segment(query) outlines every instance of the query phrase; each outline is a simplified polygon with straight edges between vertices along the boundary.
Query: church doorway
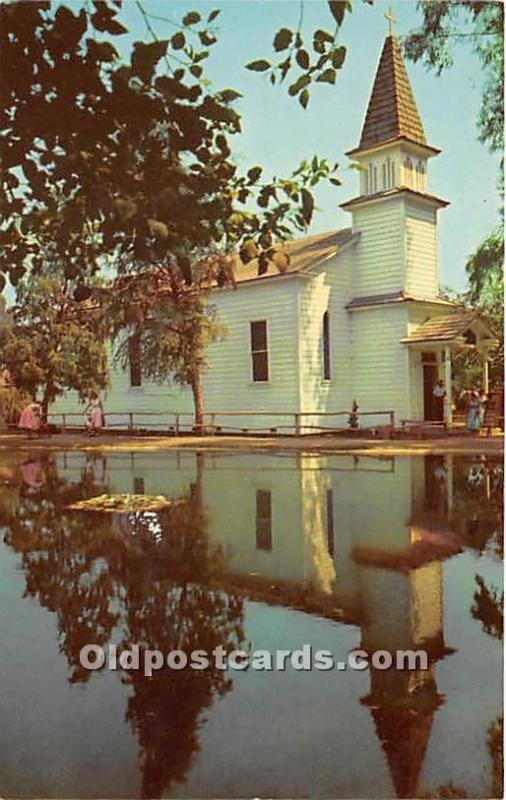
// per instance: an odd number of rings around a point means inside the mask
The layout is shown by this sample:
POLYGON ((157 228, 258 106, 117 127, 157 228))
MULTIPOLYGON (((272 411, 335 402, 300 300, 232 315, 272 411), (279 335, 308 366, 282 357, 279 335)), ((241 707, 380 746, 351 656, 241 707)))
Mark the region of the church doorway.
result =
POLYGON ((424 421, 433 421, 438 419, 436 400, 433 395, 433 391, 438 379, 438 372, 437 357, 436 353, 422 353, 423 385, 424 407, 424 421))

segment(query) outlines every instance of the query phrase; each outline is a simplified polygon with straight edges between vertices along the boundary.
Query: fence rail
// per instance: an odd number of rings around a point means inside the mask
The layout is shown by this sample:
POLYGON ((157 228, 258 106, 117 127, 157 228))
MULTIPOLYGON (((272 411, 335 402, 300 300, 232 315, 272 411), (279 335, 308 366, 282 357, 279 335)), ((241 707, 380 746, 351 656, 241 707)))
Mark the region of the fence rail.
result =
MULTIPOLYGON (((253 410, 249 411, 205 411, 203 428, 205 432, 212 433, 237 432, 242 433, 271 433, 286 432, 296 434, 350 430, 350 425, 346 420, 344 424, 325 424, 333 418, 338 422, 340 417, 350 418, 350 411, 320 412, 285 412, 253 410), (260 425, 255 423, 263 418, 266 424, 260 425), (236 419, 239 424, 241 417, 245 425, 234 424, 236 419)), ((111 429, 125 430, 130 432, 159 430, 176 435, 185 432, 195 432, 194 415, 190 412, 158 411, 107 411, 106 416, 106 428, 111 429)), ((395 412, 391 410, 378 410, 376 411, 356 411, 356 418, 359 429, 385 427, 393 430, 395 426, 395 412), (381 418, 381 422, 375 422, 368 426, 362 423, 362 418, 381 418)), ((84 429, 86 425, 84 414, 77 412, 50 412, 47 419, 54 424, 60 425, 63 431, 70 429, 84 429)))

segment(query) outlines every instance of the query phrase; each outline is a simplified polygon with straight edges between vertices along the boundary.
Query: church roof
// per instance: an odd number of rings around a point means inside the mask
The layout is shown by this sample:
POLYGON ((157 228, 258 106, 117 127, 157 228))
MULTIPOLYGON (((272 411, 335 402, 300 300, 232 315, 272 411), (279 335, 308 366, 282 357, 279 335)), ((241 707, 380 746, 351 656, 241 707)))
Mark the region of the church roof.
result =
POLYGON ((417 328, 406 338, 401 341, 408 343, 439 342, 449 342, 466 333, 473 323, 479 321, 483 327, 484 332, 488 334, 488 338, 493 338, 493 334, 489 329, 487 324, 481 317, 480 313, 476 311, 465 309, 448 314, 444 316, 440 316, 430 319, 423 323, 417 328))
POLYGON ((451 308, 455 306, 453 303, 440 297, 432 298, 428 298, 407 293, 401 290, 393 292, 372 295, 360 296, 352 299, 345 307, 349 310, 359 309, 372 306, 385 305, 389 305, 393 303, 419 302, 424 303, 447 306, 451 308))
POLYGON ((254 280, 263 280, 284 275, 292 275, 305 272, 328 258, 337 254, 346 245, 357 239, 359 235, 350 228, 346 228, 335 231, 318 234, 297 239, 278 245, 275 249, 287 254, 289 258, 289 262, 286 268, 281 271, 274 264, 270 263, 267 271, 261 275, 258 274, 258 258, 253 259, 244 265, 238 256, 234 257, 233 267, 235 282, 239 284, 254 280))
POLYGON ((360 139, 359 151, 400 138, 404 138, 421 145, 427 145, 423 126, 412 91, 398 41, 395 36, 388 36, 385 41, 381 55, 360 139))

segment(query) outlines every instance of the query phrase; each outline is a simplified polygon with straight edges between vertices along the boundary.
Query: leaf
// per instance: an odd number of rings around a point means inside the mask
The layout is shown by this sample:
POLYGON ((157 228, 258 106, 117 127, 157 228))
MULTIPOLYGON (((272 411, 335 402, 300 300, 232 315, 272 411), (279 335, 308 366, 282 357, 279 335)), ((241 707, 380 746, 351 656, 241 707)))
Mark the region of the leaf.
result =
POLYGON ((152 219, 148 219, 147 222, 150 234, 157 238, 167 238, 169 233, 168 228, 164 223, 157 220, 152 219))
POLYGON ((311 221, 314 208, 314 199, 311 193, 307 189, 303 188, 301 190, 302 207, 302 211, 305 222, 309 225, 311 221))
POLYGON ((333 178, 329 178, 329 180, 332 184, 336 186, 340 186, 342 185, 342 181, 340 179, 332 177, 333 178))
POLYGON ((305 49, 299 49, 296 54, 296 60, 298 65, 303 69, 308 69, 310 64, 310 59, 309 55, 305 49))
POLYGON ((128 29, 121 24, 115 20, 111 19, 105 23, 105 31, 113 35, 119 35, 123 34, 128 33, 128 29))
POLYGON ((186 39, 184 33, 178 32, 172 36, 171 41, 171 45, 173 49, 178 50, 183 49, 186 43, 186 39))
POLYGON ((125 222, 132 218, 137 212, 138 208, 136 203, 132 200, 120 198, 117 198, 114 202, 114 206, 116 211, 122 222, 125 222))
POLYGON ((116 50, 112 44, 108 42, 97 42, 93 39, 87 39, 86 41, 88 54, 91 59, 95 61, 110 62, 117 58, 118 54, 116 50))
POLYGON ((203 68, 200 66, 195 64, 189 67, 189 71, 194 77, 199 78, 200 78, 203 72, 203 68))
POLYGON ((281 28, 277 33, 274 38, 273 43, 274 50, 278 52, 286 49, 291 43, 293 36, 293 32, 286 28, 281 28))
POLYGON ((346 53, 346 47, 340 46, 333 52, 331 58, 333 67, 336 69, 340 69, 345 61, 346 53))
POLYGON ((247 240, 244 244, 240 251, 240 257, 243 264, 247 264, 258 255, 258 249, 256 243, 252 240, 247 240))
POLYGON ((319 29, 314 32, 314 39, 320 41, 324 42, 333 43, 335 38, 331 34, 324 30, 319 29))
POLYGON ((299 102, 304 109, 306 109, 309 101, 309 91, 305 88, 300 94, 298 98, 299 102))
POLYGON ((261 175, 262 171, 262 167, 256 166, 248 170, 247 176, 250 182, 250 183, 254 183, 258 181, 261 175))
POLYGON ((324 82, 332 84, 335 84, 336 78, 336 73, 334 69, 328 67, 324 72, 320 74, 316 80, 318 82, 324 82))
POLYGON ((212 22, 220 13, 221 10, 219 9, 215 9, 217 10, 213 10, 209 15, 207 20, 209 22, 208 23, 212 22))
POLYGON ((288 91, 291 96, 295 96, 311 82, 311 77, 306 74, 299 77, 297 81, 290 86, 288 91))
POLYGON ((227 89, 220 91, 218 96, 221 101, 226 103, 231 102, 243 96, 240 92, 232 89, 227 89))
POLYGON ((166 54, 168 45, 168 39, 147 44, 140 42, 135 42, 131 58, 131 62, 133 74, 137 76, 146 83, 150 81, 153 75, 156 66, 159 60, 166 54))
POLYGON ((200 42, 205 46, 211 46, 216 43, 217 39, 206 31, 200 31, 198 34, 200 42))
POLYGON ((201 21, 201 16, 197 11, 193 11, 188 13, 184 16, 182 21, 184 26, 188 26, 192 25, 197 24, 201 21))
POLYGON ((345 11, 350 8, 347 0, 329 0, 328 4, 331 12, 338 25, 340 27, 344 19, 345 11))
POLYGON ((271 260, 278 269, 280 273, 284 273, 288 268, 290 264, 290 256, 286 252, 278 250, 273 255, 271 260))
POLYGON ((270 63, 265 60, 256 60, 246 65, 247 69, 258 72, 263 72, 270 68, 270 63))

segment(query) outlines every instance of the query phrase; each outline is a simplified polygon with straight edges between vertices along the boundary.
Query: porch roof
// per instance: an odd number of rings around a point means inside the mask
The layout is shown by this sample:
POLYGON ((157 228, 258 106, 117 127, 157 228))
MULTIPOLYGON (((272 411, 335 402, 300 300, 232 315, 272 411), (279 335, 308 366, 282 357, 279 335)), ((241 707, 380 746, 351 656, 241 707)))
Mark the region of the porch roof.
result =
POLYGON ((419 343, 449 343, 463 337, 467 331, 472 330, 473 334, 479 326, 480 339, 494 340, 494 336, 488 325, 478 311, 465 309, 426 320, 407 337, 401 340, 404 343, 412 344, 419 343))

